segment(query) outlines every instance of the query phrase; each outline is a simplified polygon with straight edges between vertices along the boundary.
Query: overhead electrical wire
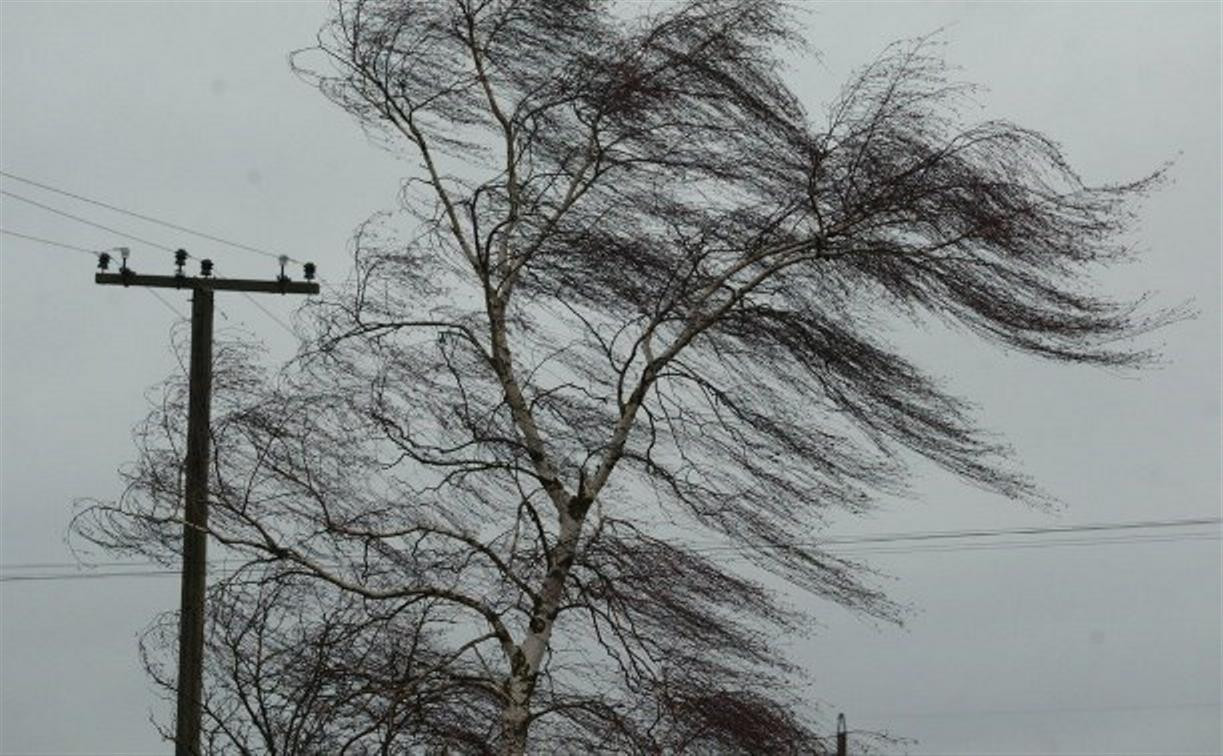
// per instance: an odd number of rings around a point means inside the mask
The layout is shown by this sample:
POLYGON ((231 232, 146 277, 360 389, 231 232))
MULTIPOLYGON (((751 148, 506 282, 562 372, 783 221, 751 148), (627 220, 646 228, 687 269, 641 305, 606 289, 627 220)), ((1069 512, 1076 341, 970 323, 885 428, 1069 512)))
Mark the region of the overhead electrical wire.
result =
MULTIPOLYGON (((239 249, 272 258, 279 258, 281 254, 231 240, 202 231, 181 225, 150 215, 130 210, 99 200, 68 191, 48 184, 0 170, 0 175, 4 177, 74 199, 133 217, 239 249)), ((295 262, 303 262, 290 256, 285 256, 295 262)))
POLYGON ((2 228, 0 228, 0 234, 10 235, 11 236, 41 243, 50 246, 63 248, 68 250, 81 252, 95 256, 95 257, 105 250, 94 250, 67 243, 50 240, 17 232, 2 228))
POLYGON ((299 338, 291 327, 269 309, 262 304, 248 293, 243 291, 238 292, 242 296, 295 339, 299 338))
POLYGON ((175 248, 106 226, 34 200, 8 191, 0 188, 0 194, 40 208, 47 211, 108 232, 166 251, 175 252, 175 248))
POLYGON ((299 338, 292 328, 270 310, 263 305, 256 299, 245 292, 239 292, 249 301, 277 324, 290 335, 295 338, 299 338))
MULTIPOLYGON (((1123 545, 1218 540, 1220 533, 1134 534, 1116 537, 1099 536, 1100 531, 1133 530, 1139 528, 1199 527, 1223 522, 1222 518, 1187 518, 1179 520, 1106 523, 1048 528, 948 531, 938 534, 963 539, 984 539, 1019 531, 1035 531, 1034 536, 1021 541, 988 541, 981 543, 920 544, 906 547, 847 549, 832 548, 833 555, 936 553, 958 551, 1002 550, 1075 546, 1123 545), (1069 532, 1095 532, 1096 536, 1076 538, 1060 538, 1056 535, 1069 532)), ((130 561, 86 565, 70 562, 36 562, 0 565, 0 578, 0 582, 88 579, 103 577, 138 577, 179 575, 177 570, 159 570, 113 571, 119 568, 143 567, 151 563, 130 561), (78 572, 54 572, 62 569, 76 569, 78 572), (97 571, 81 573, 82 569, 97 571)), ((686 547, 697 553, 743 552, 742 546, 703 546, 686 547)), ((887 536, 889 543, 920 540, 932 534, 926 533, 898 533, 887 536)), ((824 546, 825 542, 815 543, 795 543, 795 547, 824 546)), ((843 544, 853 542, 850 538, 837 539, 843 544)), ((883 537, 874 537, 873 543, 878 543, 883 537)))
POLYGON ((761 545, 756 548, 734 544, 687 547, 690 551, 706 554, 721 554, 747 556, 754 551, 765 552, 793 549, 824 549, 833 556, 845 556, 955 552, 960 551, 1002 550, 1033 548, 1052 548, 1068 546, 1087 546, 1209 540, 1220 540, 1221 536, 1216 533, 1189 533, 1177 535, 1136 535, 1125 537, 1066 538, 1031 539, 1023 541, 1003 541, 999 542, 931 544, 927 543, 907 546, 842 548, 842 544, 828 544, 821 542, 797 542, 786 545, 761 545))
POLYGON ((92 562, 48 561, 37 561, 35 562, 23 562, 0 564, 0 571, 23 569, 57 569, 64 568, 85 569, 91 569, 130 567, 147 567, 151 563, 147 561, 121 561, 96 563, 92 562))
POLYGON ((1102 523, 1091 523, 1076 525, 1022 527, 997 529, 978 529, 954 531, 936 531, 909 533, 891 533, 821 539, 805 544, 822 546, 902 541, 915 541, 1005 536, 1012 535, 1045 535, 1062 533, 1201 526, 1223 524, 1223 517, 1190 518, 1102 523))
POLYGON ((187 316, 179 310, 161 294, 152 288, 143 287, 152 295, 157 299, 168 309, 180 319, 186 320, 187 316))
MULTIPOLYGON (((277 253, 170 222, 155 216, 126 209, 104 201, 88 197, 42 182, 0 170, 1 176, 77 200, 88 203, 146 221, 191 234, 238 249, 273 258, 279 259, 282 255, 277 253)), ((117 233, 122 233, 89 221, 80 219, 31 200, 6 192, 11 196, 60 214, 117 233)), ((324 279, 318 278, 320 284, 335 293, 339 293, 339 288, 324 279)), ((300 259, 287 255, 283 255, 288 260, 299 263, 304 263, 300 259)), ((170 248, 154 244, 168 250, 170 248)))
MULTIPOLYGON (((0 233, 72 251, 76 251, 96 256, 107 250, 97 251, 66 243, 46 239, 16 232, 6 229, 0 228, 0 233)), ((178 318, 184 319, 185 315, 180 311, 161 294, 150 288, 149 293, 157 299, 178 318)))
POLYGON ((895 712, 874 715, 868 714, 856 715, 860 722, 887 721, 897 719, 912 719, 977 716, 1012 715, 1037 715, 1067 713, 1089 713, 1170 710, 1204 708, 1218 708, 1221 702, 1161 702, 1157 703, 1130 705, 1044 707, 1036 708, 958 709, 907 713, 895 712))
MULTIPOLYGON (((1200 536, 1164 537, 1111 539, 1080 539, 1042 542, 1038 543, 1010 543, 949 546, 936 548, 922 547, 872 550, 831 551, 834 556, 885 555, 1007 550, 1034 548, 1048 548, 1138 544, 1220 540, 1220 536, 1209 534, 1200 536)), ((181 575, 180 570, 159 570, 137 571, 51 572, 0 575, 0 582, 53 581, 118 577, 164 577, 181 575)), ((701 549, 697 548, 690 551, 705 553, 716 551, 729 551, 744 555, 741 548, 701 549)), ((222 572, 233 571, 223 568, 222 572)))
MULTIPOLYGON (((279 254, 177 224, 146 214, 133 211, 99 200, 62 189, 51 185, 4 171, 0 171, 1 176, 68 197, 140 219, 204 238, 239 249, 275 259, 283 258, 296 262, 302 262, 293 257, 279 254)), ((11 192, 0 189, 0 193, 60 215, 169 251, 174 251, 172 248, 152 242, 77 216, 11 192)), ((244 295, 287 332, 296 338, 297 334, 288 325, 249 295, 244 295)), ((25 237, 48 243, 54 243, 32 237, 25 237)), ((323 283, 330 288, 335 289, 329 284, 323 283)))
POLYGON ((1031 541, 1010 541, 978 543, 928 544, 906 547, 877 547, 842 549, 833 546, 829 553, 849 556, 927 553, 944 553, 964 551, 1027 549, 1032 548, 1053 548, 1071 546, 1087 546, 1195 541, 1218 541, 1223 537, 1215 533, 1198 534, 1131 536, 1112 538, 1055 539, 1031 541))
POLYGON ((74 574, 31 574, 6 576, 0 577, 0 583, 9 582, 30 582, 98 579, 122 577, 161 577, 181 574, 178 570, 148 570, 146 571, 112 572, 78 573, 74 574))
MULTIPOLYGON (((73 220, 117 234, 136 241, 168 251, 177 251, 174 249, 80 217, 16 194, 0 189, 0 194, 28 203, 73 220)), ((96 256, 102 252, 3 229, 0 232, 16 237, 70 250, 86 253, 96 256)), ((297 335, 289 325, 252 297, 244 292, 239 292, 280 327, 296 339, 297 335)), ((186 317, 159 293, 150 288, 149 293, 157 299, 179 318, 186 317)), ((188 258, 196 257, 187 253, 188 258)))
MULTIPOLYGON (((72 244, 50 240, 0 228, 0 233, 72 251, 76 251, 89 254, 96 257, 106 251, 110 251, 115 248, 109 248, 105 250, 92 250, 72 244)), ((187 319, 183 313, 161 294, 152 288, 146 288, 147 291, 179 319, 187 319)))

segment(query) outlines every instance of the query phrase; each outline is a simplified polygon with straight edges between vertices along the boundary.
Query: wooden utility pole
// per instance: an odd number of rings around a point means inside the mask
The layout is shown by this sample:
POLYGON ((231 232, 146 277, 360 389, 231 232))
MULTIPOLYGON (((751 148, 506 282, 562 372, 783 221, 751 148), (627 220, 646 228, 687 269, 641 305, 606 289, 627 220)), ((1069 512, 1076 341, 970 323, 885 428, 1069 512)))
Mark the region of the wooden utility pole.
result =
POLYGON ((837 756, 848 756, 848 736, 845 715, 839 712, 837 719, 837 728, 836 732, 837 748, 837 756))
POLYGON ((208 488, 213 310, 213 291, 196 287, 192 296, 188 420, 185 468, 185 489, 182 561, 176 727, 176 753, 180 756, 198 756, 202 703, 202 663, 204 634, 207 544, 208 488))
POLYGON ((276 280, 217 279, 211 276, 212 262, 202 259, 200 276, 188 277, 182 271, 188 254, 180 249, 174 254, 178 273, 172 276, 138 275, 126 266, 127 251, 123 250, 123 264, 118 273, 107 273, 110 257, 106 252, 99 256, 99 270, 94 279, 97 284, 182 289, 192 290, 192 301, 187 446, 185 464, 185 486, 178 671, 177 683, 176 756, 200 756, 200 738, 202 719, 202 669, 205 623, 205 609, 208 491, 213 314, 214 290, 290 294, 317 294, 320 286, 310 280, 314 277, 314 264, 306 263, 305 270, 306 282, 293 282, 283 273, 287 258, 281 257, 281 273, 276 280))

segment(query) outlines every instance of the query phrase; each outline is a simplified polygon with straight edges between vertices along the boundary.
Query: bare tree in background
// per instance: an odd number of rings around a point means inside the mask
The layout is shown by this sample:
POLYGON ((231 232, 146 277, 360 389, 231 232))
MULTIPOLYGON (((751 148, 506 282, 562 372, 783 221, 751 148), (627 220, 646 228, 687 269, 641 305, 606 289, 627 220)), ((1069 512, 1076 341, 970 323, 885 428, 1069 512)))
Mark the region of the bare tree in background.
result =
MULTIPOLYGON (((768 577, 875 618, 895 620, 898 609, 870 583, 867 568, 821 550, 815 540, 830 514, 865 512, 878 494, 904 491, 907 458, 926 458, 983 488, 1033 503, 1042 498, 956 400, 884 342, 878 325, 896 317, 961 325, 989 341, 1058 361, 1120 366, 1144 359, 1118 341, 1169 319, 1092 295, 1087 274, 1122 257, 1131 204, 1159 178, 1101 188, 1085 185, 1044 135, 1004 121, 964 125, 957 113, 972 89, 951 79, 928 39, 896 44, 852 79, 823 115, 812 119, 783 80, 777 51, 802 47, 784 5, 768 0, 687 0, 629 19, 602 1, 340 1, 316 48, 295 58, 298 69, 388 148, 415 161, 402 195, 419 233, 405 242, 388 218, 374 218, 358 232, 351 280, 309 311, 310 347, 279 375, 260 377, 242 352, 219 358, 210 531, 237 566, 212 588, 208 709, 212 749, 277 753, 529 752, 820 752, 825 749, 798 674, 774 643, 808 621, 758 580, 768 577)), ((77 519, 80 534, 109 548, 172 559, 178 547, 182 397, 174 383, 138 438, 142 452, 119 502, 95 504, 77 519)), ((156 625, 149 637, 149 667, 159 668, 156 625)))

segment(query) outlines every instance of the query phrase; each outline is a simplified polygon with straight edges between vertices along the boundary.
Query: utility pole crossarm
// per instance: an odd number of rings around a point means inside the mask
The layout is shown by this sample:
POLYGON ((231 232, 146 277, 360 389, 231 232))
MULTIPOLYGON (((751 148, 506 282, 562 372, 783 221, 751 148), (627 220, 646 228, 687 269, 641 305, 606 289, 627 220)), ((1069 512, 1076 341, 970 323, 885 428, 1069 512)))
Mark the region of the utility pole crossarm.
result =
POLYGON ((159 288, 241 291, 252 292, 294 294, 319 294, 319 284, 315 282, 307 282, 249 279, 231 279, 166 275, 141 275, 130 271, 120 273, 95 273, 95 283, 105 285, 137 286, 159 288))

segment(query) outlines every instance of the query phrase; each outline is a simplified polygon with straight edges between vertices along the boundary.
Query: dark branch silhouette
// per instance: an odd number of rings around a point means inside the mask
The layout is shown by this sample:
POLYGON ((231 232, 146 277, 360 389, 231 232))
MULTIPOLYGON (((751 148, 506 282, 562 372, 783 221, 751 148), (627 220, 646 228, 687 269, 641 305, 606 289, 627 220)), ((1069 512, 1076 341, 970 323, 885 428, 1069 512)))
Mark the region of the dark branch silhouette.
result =
MULTIPOLYGON (((1129 339, 1176 316, 1093 294, 1091 270, 1122 260, 1134 201, 1160 181, 1159 172, 1125 185, 1085 185, 1046 136, 1005 121, 965 124, 958 113, 972 89, 951 78, 930 37, 895 44, 853 78, 824 114, 809 115, 779 73, 778 50, 802 47, 784 5, 768 0, 690 0, 627 19, 602 2, 342 1, 316 47, 294 56, 295 68, 393 153, 408 156, 417 168, 402 190, 415 235, 396 233, 393 216, 374 217, 356 233, 352 278, 306 311, 311 340, 299 358, 271 377, 237 344, 217 355, 211 535, 238 567, 217 577, 210 600, 208 712, 212 750, 278 753, 531 752, 586 753, 820 753, 831 746, 803 693, 802 673, 780 655, 774 639, 803 631, 808 619, 760 581, 777 577, 815 597, 888 622, 900 616, 864 567, 811 545, 832 513, 864 513, 879 494, 905 490, 908 459, 925 458, 987 490, 1036 505, 1046 501, 957 399, 885 341, 879 326, 890 318, 947 322, 1000 345, 1057 361, 1128 367, 1150 357, 1129 339), (700 545, 731 546, 735 559, 700 545)), ((178 477, 185 394, 176 380, 136 438, 141 452, 118 502, 95 502, 75 523, 81 536, 105 547, 174 561, 182 512, 178 477)), ((155 625, 147 658, 158 682, 173 687, 156 655, 168 648, 155 625)))

